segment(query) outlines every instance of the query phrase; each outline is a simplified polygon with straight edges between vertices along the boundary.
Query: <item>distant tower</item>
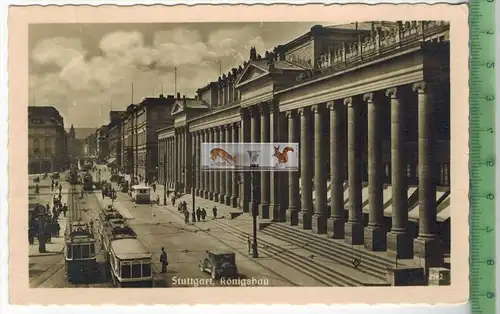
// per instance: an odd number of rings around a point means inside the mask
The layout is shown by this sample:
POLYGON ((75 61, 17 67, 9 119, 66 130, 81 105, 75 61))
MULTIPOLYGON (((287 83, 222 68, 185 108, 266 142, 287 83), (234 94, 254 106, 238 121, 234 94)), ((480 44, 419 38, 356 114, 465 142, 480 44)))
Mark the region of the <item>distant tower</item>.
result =
POLYGON ((75 140, 76 138, 76 136, 73 124, 72 124, 70 128, 69 135, 69 136, 71 140, 75 140))

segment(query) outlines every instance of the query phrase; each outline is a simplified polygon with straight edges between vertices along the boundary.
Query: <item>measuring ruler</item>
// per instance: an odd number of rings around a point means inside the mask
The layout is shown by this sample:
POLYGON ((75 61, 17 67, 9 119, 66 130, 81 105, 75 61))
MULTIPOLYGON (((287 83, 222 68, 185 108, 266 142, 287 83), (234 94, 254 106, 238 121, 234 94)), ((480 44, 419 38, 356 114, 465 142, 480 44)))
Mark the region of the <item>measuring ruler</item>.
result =
POLYGON ((495 124, 495 106, 496 102, 495 83, 496 68, 495 59, 496 32, 495 25, 495 0, 471 0, 470 5, 470 127, 470 261, 470 299, 472 307, 472 313, 496 314, 496 300, 498 296, 496 290, 496 275, 495 220, 496 200, 500 195, 496 195, 495 190, 496 157, 495 148, 495 139, 497 131, 495 124))

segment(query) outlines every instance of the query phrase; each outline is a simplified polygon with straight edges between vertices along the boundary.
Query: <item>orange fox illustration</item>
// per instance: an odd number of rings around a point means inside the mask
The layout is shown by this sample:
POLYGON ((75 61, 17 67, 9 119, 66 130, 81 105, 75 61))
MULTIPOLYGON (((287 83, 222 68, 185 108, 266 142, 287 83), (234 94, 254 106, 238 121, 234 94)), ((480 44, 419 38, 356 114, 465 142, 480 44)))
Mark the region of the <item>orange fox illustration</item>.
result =
POLYGON ((294 150, 293 148, 288 146, 283 149, 283 152, 280 152, 279 147, 281 146, 274 146, 275 154, 274 152, 273 157, 276 157, 278 161, 278 163, 282 163, 283 164, 288 162, 288 152, 294 152, 294 150))
POLYGON ((229 164, 231 165, 235 163, 237 156, 233 156, 228 153, 224 150, 220 148, 215 148, 210 151, 211 159, 214 161, 219 157, 229 164))

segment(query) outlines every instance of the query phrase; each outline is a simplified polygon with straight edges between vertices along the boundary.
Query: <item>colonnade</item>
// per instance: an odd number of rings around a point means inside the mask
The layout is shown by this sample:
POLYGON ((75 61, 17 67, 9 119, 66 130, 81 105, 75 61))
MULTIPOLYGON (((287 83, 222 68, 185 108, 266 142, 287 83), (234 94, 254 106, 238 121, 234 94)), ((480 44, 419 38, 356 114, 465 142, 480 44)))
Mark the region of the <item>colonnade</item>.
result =
POLYGON ((175 137, 167 139, 167 182, 185 182, 186 192, 193 191, 197 196, 242 209, 245 213, 255 211, 261 217, 287 223, 322 234, 329 233, 336 239, 343 239, 354 245, 363 245, 374 251, 395 251, 399 258, 411 258, 414 254, 427 259, 432 253, 437 264, 440 259, 440 247, 437 222, 436 189, 434 178, 435 168, 435 137, 433 115, 432 86, 422 82, 340 99, 284 112, 272 101, 240 109, 241 121, 189 133, 187 126, 176 130, 175 137), (267 172, 201 171, 200 156, 201 144, 212 142, 299 142, 300 158, 300 171, 282 172, 267 172), (407 128, 405 117, 407 102, 412 96, 418 103, 418 178, 419 234, 415 240, 408 231, 408 200, 407 161, 404 135, 407 128), (384 222, 383 187, 384 166, 382 158, 381 106, 390 106, 391 140, 392 227, 387 235, 384 222), (369 220, 366 228, 362 209, 363 161, 362 124, 367 122, 368 162, 369 220), (195 185, 191 188, 182 170, 190 171, 191 152, 196 152, 194 165, 195 185), (348 191, 348 216, 345 218, 344 180, 347 175, 348 191), (323 132, 329 119, 329 136, 325 141, 323 132), (331 201, 328 205, 327 180, 331 185, 331 201), (362 109, 367 111, 367 121, 363 120, 362 109), (345 174, 345 160, 347 156, 347 174, 345 174))

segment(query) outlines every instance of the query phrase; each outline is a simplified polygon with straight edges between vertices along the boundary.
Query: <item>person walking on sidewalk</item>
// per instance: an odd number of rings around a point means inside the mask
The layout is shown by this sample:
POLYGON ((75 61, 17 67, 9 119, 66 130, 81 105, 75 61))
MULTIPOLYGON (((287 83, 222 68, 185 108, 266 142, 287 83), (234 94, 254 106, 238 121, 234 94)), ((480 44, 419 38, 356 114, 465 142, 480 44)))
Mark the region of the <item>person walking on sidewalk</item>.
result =
POLYGON ((62 185, 59 185, 59 194, 63 193, 62 192, 62 185))
POLYGON ((190 223, 189 222, 189 213, 186 209, 184 212, 183 210, 184 216, 185 225, 186 224, 190 223))
POLYGON ((154 183, 152 184, 153 192, 156 192, 156 184, 154 183))
POLYGON ((252 242, 250 236, 247 237, 248 250, 248 254, 252 254, 252 242))
POLYGON ((167 256, 168 258, 167 253, 164 248, 163 246, 161 249, 160 263, 161 261, 162 267, 161 273, 166 273, 167 271, 166 266, 167 268, 168 263, 167 256))
POLYGON ((217 219, 217 208, 214 204, 214 206, 212 210, 213 214, 213 218, 214 220, 217 219))
POLYGON ((199 206, 196 210, 196 217, 198 222, 202 221, 201 220, 200 217, 201 219, 201 210, 199 206))
POLYGON ((206 210, 204 209, 206 208, 202 208, 201 211, 201 216, 203 221, 205 221, 207 214, 206 210))

